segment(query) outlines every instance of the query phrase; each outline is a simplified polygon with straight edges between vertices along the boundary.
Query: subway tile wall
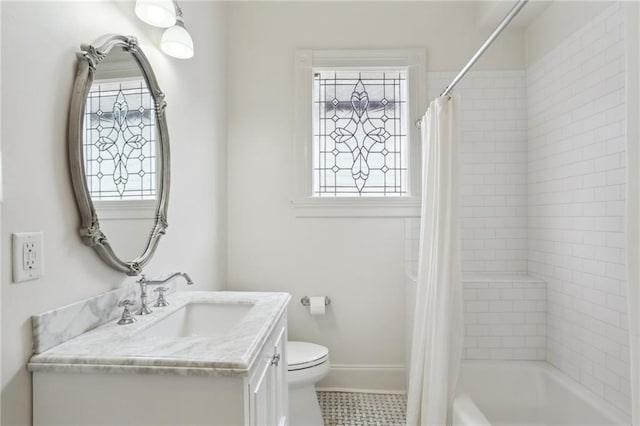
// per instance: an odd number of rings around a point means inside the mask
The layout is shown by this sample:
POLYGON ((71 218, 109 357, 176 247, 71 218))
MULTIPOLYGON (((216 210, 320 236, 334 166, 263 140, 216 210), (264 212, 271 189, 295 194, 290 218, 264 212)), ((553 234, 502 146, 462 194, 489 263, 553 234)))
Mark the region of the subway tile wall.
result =
MULTIPOLYGON (((525 71, 476 71, 468 74, 456 88, 454 99, 456 136, 460 142, 461 179, 460 183, 461 203, 461 221, 462 267, 464 273, 481 272, 525 272, 527 267, 527 164, 526 79, 525 71)), ((432 100, 447 86, 455 75, 454 73, 429 73, 427 78, 428 96, 432 100)))
POLYGON ((465 328, 464 359, 523 360, 544 360, 546 340, 546 285, 544 281, 524 275, 496 275, 482 277, 466 278, 463 283, 464 311, 465 328))
MULTIPOLYGON (((520 360, 544 360, 546 343, 546 284, 543 280, 522 274, 492 274, 482 273, 463 277, 463 286, 465 333, 463 359, 520 360)), ((416 293, 416 279, 408 276, 406 289, 407 311, 407 366, 410 362, 412 323, 416 293)))
POLYGON ((629 346, 626 305, 624 216, 625 192, 624 17, 622 4, 617 3, 529 68, 527 74, 528 144, 528 271, 547 281, 547 334, 546 359, 593 392, 626 412, 630 413, 629 346))
MULTIPOLYGON (((486 272, 527 272, 527 153, 526 90, 526 71, 517 71, 470 71, 456 88, 454 99, 456 137, 460 140, 461 176, 461 236, 463 273, 486 272)), ((417 261, 419 230, 419 219, 407 219, 406 226, 407 274, 414 277, 417 273, 417 261)), ((435 99, 457 74, 452 72, 428 72, 427 77, 427 99, 435 99)))
MULTIPOLYGON (((544 283, 526 276, 527 262, 527 173, 526 71, 517 71, 472 71, 456 87, 454 99, 455 119, 454 132, 460 142, 461 180, 461 231, 463 282, 465 301, 465 357, 469 359, 544 359, 545 299, 525 299, 525 291, 544 292, 544 283)), ((406 219, 406 243, 407 275, 416 277, 419 246, 419 219, 406 219)), ((446 72, 429 72, 427 76, 428 99, 436 98, 457 73, 446 72)))
POLYGON ((407 278, 407 284, 410 285, 416 281, 418 268, 420 222, 420 218, 405 218, 405 251, 404 255, 405 259, 405 270, 407 278))

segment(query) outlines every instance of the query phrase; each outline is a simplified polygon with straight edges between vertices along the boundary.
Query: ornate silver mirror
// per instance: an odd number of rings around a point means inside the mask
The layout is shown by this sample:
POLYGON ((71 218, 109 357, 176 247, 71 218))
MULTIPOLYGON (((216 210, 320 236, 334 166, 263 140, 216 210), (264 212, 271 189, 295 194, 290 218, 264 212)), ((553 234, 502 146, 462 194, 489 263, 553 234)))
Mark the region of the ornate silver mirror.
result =
POLYGON ((73 186, 81 218, 80 234, 85 244, 92 246, 107 264, 130 275, 137 275, 152 256, 161 236, 165 233, 169 188, 169 136, 164 112, 166 104, 149 62, 134 37, 107 35, 90 45, 82 45, 77 57, 78 64, 71 102, 69 125, 69 161, 73 186))

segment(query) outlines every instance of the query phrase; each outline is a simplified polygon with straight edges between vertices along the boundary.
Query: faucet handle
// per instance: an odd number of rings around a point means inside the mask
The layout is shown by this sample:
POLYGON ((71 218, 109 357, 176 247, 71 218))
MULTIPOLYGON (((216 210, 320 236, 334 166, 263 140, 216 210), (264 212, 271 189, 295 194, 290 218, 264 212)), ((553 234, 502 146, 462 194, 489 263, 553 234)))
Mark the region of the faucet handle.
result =
POLYGON ((153 306, 155 307, 164 307, 169 305, 169 304, 166 299, 164 294, 169 289, 166 287, 159 287, 155 289, 154 288, 154 292, 158 293, 157 303, 153 306))
POLYGON ((117 307, 122 307, 124 308, 121 319, 117 322, 120 325, 130 324, 136 321, 132 315, 129 309, 130 306, 134 306, 135 302, 131 300, 127 299, 119 302, 117 307))

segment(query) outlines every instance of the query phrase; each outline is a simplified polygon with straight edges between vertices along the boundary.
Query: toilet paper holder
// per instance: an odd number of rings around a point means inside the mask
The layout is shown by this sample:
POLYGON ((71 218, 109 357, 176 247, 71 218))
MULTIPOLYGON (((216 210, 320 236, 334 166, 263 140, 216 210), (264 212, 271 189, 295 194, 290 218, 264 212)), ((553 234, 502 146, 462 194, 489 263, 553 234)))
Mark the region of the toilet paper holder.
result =
MULTIPOLYGON (((303 306, 310 306, 310 300, 308 296, 303 296, 300 301, 303 306)), ((330 305, 331 303, 331 301, 329 297, 325 296, 325 306, 330 305)))

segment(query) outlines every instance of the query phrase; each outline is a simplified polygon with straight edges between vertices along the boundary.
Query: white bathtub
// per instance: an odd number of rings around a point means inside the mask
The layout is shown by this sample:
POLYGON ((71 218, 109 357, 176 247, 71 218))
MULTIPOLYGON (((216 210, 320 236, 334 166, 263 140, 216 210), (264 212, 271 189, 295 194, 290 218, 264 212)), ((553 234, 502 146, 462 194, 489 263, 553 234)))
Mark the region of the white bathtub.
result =
POLYGON ((542 426, 569 425, 583 426, 594 425, 620 425, 629 424, 622 413, 592 395, 585 389, 546 362, 534 361, 464 361, 462 368, 456 397, 453 404, 452 422, 454 426, 463 425, 485 426, 492 425, 538 425, 542 426))

